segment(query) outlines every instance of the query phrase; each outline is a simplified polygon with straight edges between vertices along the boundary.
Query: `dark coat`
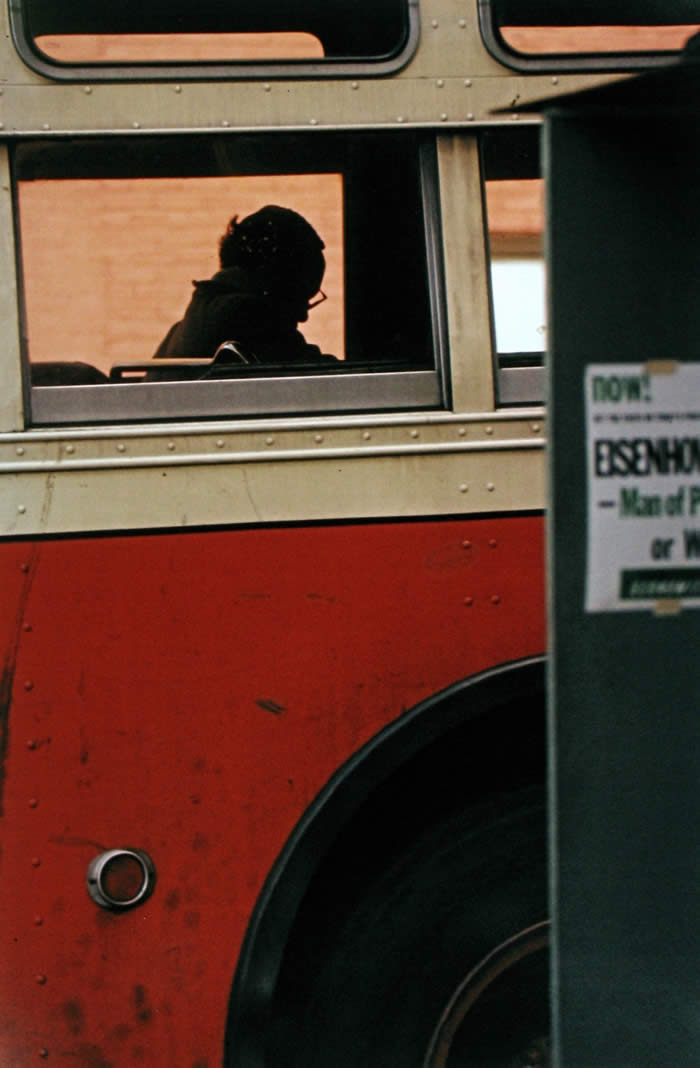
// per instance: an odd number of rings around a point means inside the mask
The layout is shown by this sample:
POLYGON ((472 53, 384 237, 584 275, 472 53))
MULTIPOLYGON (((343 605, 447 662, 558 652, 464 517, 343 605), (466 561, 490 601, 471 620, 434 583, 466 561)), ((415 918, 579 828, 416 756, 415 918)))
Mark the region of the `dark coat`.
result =
POLYGON ((322 353, 317 346, 308 344, 297 328, 298 310, 258 291, 251 285, 245 271, 238 267, 230 267, 218 271, 210 280, 194 282, 194 293, 182 320, 173 325, 155 352, 155 358, 213 357, 219 345, 226 341, 239 342, 255 355, 257 362, 286 364, 324 362, 335 358, 322 353))

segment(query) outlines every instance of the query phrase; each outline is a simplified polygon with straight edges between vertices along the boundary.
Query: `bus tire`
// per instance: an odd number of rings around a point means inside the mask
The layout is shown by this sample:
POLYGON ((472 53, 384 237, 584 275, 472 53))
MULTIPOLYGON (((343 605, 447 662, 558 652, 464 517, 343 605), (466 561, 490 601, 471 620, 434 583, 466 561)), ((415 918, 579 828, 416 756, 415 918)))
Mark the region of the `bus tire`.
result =
POLYGON ((274 1059, 297 1068, 446 1068, 471 1065, 481 1068, 514 1068, 548 1064, 548 990, 546 820, 541 791, 533 788, 451 816, 429 829, 395 855, 343 917, 315 967, 310 987, 305 991, 303 1015, 287 1057, 274 1059))

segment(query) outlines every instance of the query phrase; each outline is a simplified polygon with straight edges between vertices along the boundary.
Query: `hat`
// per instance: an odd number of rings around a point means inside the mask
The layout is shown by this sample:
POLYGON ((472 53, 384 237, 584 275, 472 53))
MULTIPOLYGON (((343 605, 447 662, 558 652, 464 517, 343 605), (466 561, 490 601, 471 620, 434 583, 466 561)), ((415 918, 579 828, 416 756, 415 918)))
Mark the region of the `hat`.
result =
POLYGON ((238 222, 237 215, 232 218, 220 243, 220 257, 222 267, 238 266, 246 270, 265 292, 287 298, 309 300, 319 290, 325 269, 325 260, 323 254, 324 243, 311 225, 298 213, 290 209, 274 205, 268 205, 238 222))

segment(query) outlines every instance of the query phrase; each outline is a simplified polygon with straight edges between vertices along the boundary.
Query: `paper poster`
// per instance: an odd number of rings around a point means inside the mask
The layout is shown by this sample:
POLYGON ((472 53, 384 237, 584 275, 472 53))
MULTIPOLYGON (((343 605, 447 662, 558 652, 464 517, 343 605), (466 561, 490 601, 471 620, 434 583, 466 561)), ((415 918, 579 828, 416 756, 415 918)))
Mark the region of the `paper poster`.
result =
POLYGON ((596 364, 586 367, 585 390, 588 496, 588 538, 586 612, 641 610, 671 611, 700 606, 700 363, 657 362, 649 364, 596 364))

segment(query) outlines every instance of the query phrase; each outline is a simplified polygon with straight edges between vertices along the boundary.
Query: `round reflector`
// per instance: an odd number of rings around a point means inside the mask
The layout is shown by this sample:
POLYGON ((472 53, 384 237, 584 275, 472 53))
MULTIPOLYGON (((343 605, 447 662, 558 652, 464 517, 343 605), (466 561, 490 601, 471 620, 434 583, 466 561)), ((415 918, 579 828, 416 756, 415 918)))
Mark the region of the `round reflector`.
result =
POLYGON ((115 910, 130 908, 143 902, 151 895, 155 882, 155 868, 149 856, 143 850, 122 848, 105 851, 93 859, 89 866, 87 874, 87 889, 94 902, 104 908, 115 910))

